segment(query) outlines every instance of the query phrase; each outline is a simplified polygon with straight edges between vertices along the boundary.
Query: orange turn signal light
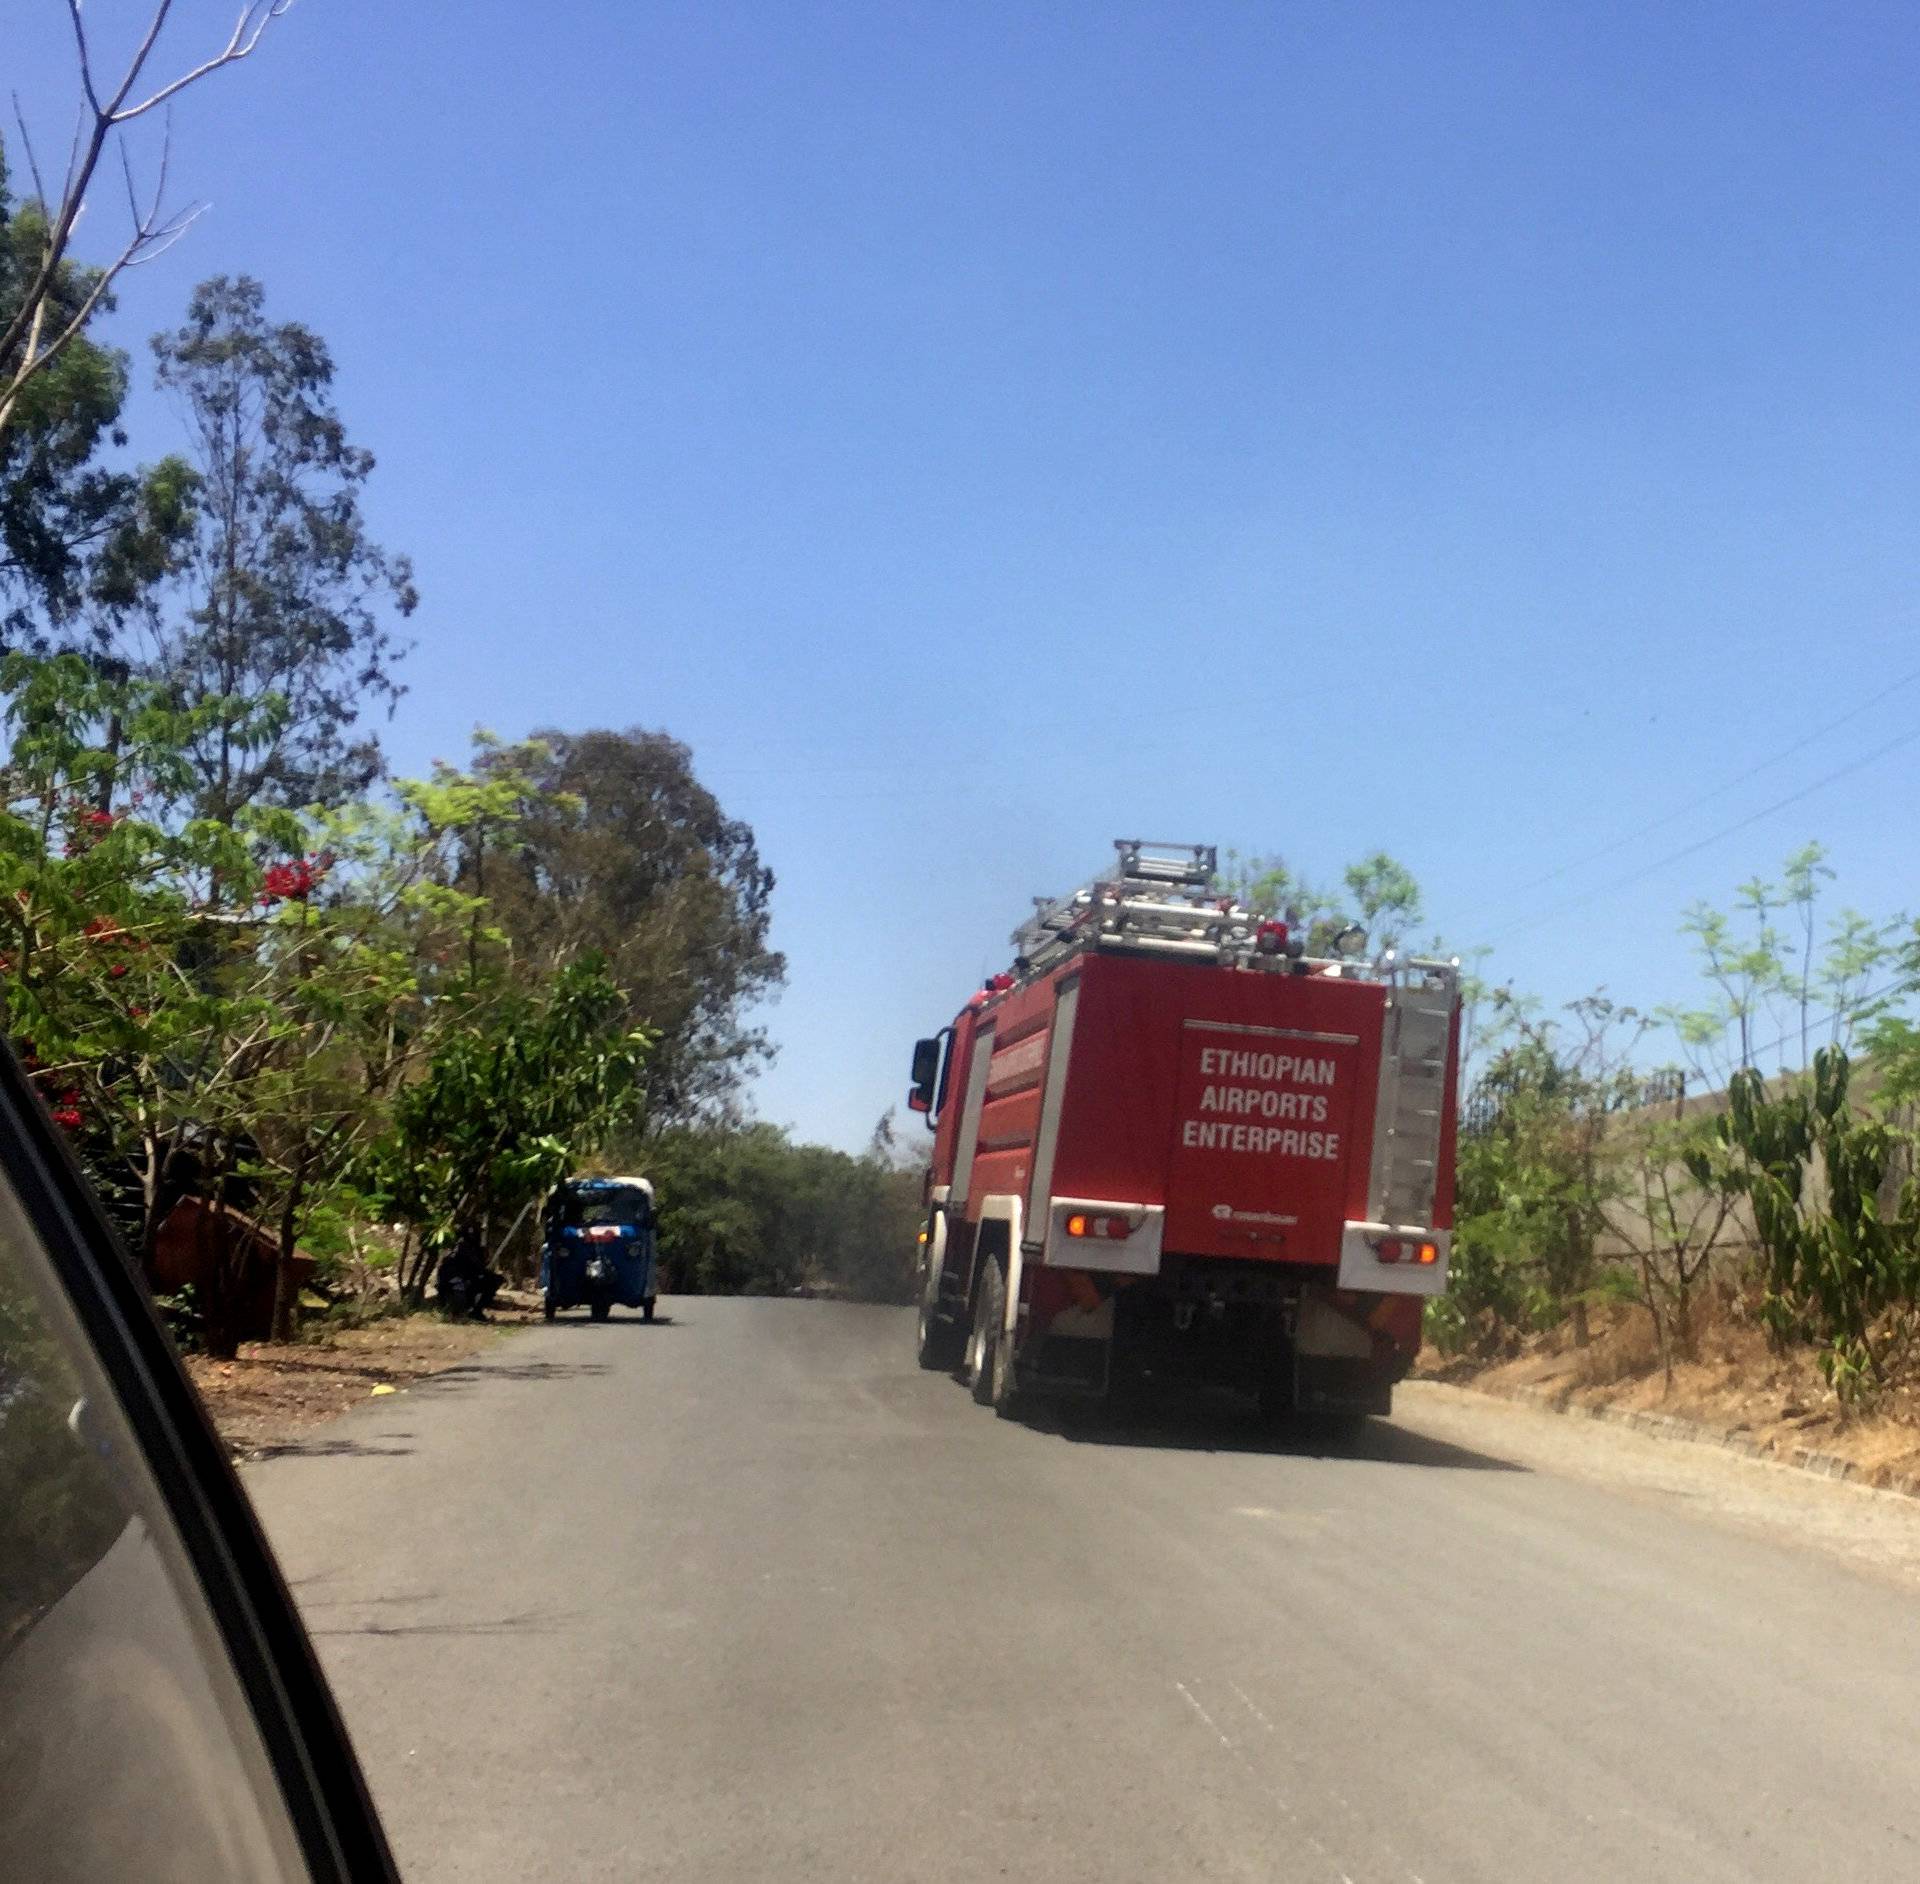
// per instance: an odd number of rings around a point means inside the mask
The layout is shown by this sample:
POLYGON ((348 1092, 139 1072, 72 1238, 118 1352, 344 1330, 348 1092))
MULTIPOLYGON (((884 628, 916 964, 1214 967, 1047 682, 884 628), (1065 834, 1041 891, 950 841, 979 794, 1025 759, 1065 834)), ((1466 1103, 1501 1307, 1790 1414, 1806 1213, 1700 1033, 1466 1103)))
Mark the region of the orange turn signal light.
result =
POLYGON ((1066 1216, 1064 1227, 1066 1235, 1071 1238, 1104 1238, 1112 1240, 1125 1240, 1132 1232, 1132 1227, 1126 1218, 1119 1216, 1100 1216, 1076 1212, 1066 1216))
POLYGON ((1382 1262, 1393 1263, 1404 1261, 1421 1265, 1433 1265, 1438 1261, 1439 1249, 1436 1242, 1404 1240, 1393 1237, 1383 1237, 1376 1240, 1373 1245, 1377 1259, 1382 1262))

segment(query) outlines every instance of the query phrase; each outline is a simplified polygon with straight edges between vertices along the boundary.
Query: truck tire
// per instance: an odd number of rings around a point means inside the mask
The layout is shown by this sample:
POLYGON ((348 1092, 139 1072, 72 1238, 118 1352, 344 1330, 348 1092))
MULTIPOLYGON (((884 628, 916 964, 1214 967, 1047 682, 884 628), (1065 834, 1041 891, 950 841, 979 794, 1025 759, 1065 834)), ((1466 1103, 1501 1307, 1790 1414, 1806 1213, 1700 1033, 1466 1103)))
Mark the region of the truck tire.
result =
POLYGON ((980 1258, 982 1272, 974 1291, 974 1313, 966 1357, 966 1377, 974 1402, 983 1406, 991 1404, 992 1351, 1004 1318, 1004 1285, 997 1262, 990 1253, 980 1258))
POLYGON ((968 1383, 976 1404, 991 1407, 1001 1418, 1015 1418, 1018 1409, 1013 1360, 1005 1333, 1006 1277, 997 1258, 990 1253, 983 1258, 984 1272, 977 1290, 973 1335, 968 1350, 968 1383))
POLYGON ((606 1322, 610 1317, 611 1303, 604 1301, 594 1301, 590 1306, 591 1319, 596 1322, 606 1322))
POLYGON ((642 1308, 643 1320, 650 1323, 655 1320, 656 1304, 656 1298, 651 1295, 643 1299, 642 1308))
POLYGON ((918 1363, 925 1370, 951 1373, 961 1363, 966 1346, 965 1331, 943 1312, 939 1301, 940 1273, 930 1262, 922 1288, 918 1317, 916 1348, 918 1363))

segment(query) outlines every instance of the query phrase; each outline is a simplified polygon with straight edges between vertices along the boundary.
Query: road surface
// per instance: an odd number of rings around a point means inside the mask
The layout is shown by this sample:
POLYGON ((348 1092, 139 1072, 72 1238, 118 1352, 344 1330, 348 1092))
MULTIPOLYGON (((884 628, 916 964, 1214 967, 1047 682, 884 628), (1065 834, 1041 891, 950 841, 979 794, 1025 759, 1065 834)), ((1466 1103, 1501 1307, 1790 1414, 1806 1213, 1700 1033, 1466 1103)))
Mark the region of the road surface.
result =
POLYGON ((1041 1431, 997 1421, 950 1381, 915 1369, 906 1312, 812 1302, 679 1300, 663 1325, 565 1323, 512 1336, 475 1365, 366 1407, 248 1475, 334 1682, 410 1880, 1176 1880, 1633 1880, 1905 1880, 1920 1874, 1920 1510, 1713 1453, 1425 1387, 1350 1446, 1273 1445, 1219 1409, 1041 1431))

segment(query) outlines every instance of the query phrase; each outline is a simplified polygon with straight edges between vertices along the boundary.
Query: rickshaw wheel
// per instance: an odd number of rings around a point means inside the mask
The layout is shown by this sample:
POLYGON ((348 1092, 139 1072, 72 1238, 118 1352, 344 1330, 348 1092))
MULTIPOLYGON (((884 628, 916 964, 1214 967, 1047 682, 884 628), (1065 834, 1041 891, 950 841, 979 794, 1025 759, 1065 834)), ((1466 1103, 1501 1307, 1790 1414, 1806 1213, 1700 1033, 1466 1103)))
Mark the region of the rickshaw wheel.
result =
POLYGON ((649 1296, 642 1301, 642 1313, 644 1321, 651 1322, 655 1319, 656 1298, 649 1296))
POLYGON ((545 1321, 551 1322, 556 1318, 557 1308, 553 1297, 550 1292, 545 1295, 543 1303, 543 1312, 545 1321))
POLYGON ((604 1301, 597 1301, 592 1304, 590 1310, 592 1318, 595 1322, 605 1322, 610 1318, 611 1304, 604 1301))

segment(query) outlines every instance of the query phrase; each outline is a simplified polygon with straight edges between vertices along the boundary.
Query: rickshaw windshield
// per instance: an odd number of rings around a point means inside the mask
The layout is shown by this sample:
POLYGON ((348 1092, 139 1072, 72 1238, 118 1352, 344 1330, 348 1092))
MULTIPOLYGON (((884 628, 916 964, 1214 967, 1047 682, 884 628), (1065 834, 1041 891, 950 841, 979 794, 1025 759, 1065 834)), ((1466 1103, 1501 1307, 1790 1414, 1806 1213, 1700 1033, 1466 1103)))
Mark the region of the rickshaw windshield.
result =
POLYGON ((616 1225, 643 1228, 651 1223, 651 1201, 644 1191, 635 1188, 584 1194, 563 1192, 556 1200, 556 1217, 566 1227, 616 1225))

